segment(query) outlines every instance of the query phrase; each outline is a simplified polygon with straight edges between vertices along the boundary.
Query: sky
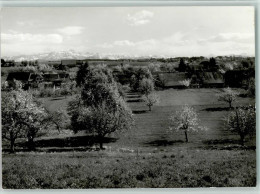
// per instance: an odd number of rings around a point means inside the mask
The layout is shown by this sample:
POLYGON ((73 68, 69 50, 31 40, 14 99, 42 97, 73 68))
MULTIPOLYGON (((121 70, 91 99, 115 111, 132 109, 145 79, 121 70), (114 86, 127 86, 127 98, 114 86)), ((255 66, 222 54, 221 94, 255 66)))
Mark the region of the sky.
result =
POLYGON ((28 55, 47 52, 73 50, 80 52, 90 52, 92 53, 143 56, 148 56, 152 55, 169 57, 180 56, 207 56, 230 55, 244 55, 255 56, 255 36, 254 7, 246 6, 228 6, 224 7, 218 6, 188 6, 184 7, 178 6, 167 7, 83 7, 79 8, 37 7, 24 8, 20 7, 6 8, 1 8, 1 55, 5 56, 28 55))

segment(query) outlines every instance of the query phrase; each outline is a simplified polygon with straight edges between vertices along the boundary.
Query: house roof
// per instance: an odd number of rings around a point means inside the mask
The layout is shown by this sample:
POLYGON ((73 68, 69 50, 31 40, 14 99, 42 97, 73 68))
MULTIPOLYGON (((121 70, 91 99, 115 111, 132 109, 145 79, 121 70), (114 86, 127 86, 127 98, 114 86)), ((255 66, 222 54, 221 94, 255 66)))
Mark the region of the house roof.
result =
POLYGON ((14 80, 24 81, 28 81, 30 77, 30 74, 32 73, 28 72, 10 72, 7 77, 7 81, 12 80, 16 79, 14 80))
POLYGON ((44 78, 39 74, 34 73, 30 75, 30 80, 35 80, 37 77, 44 78))
POLYGON ((60 79, 59 74, 55 73, 46 73, 44 74, 43 75, 43 76, 46 81, 49 80, 47 81, 52 81, 59 80, 60 79))
POLYGON ((220 83, 218 84, 222 83, 220 84, 224 83, 223 75, 221 73, 215 72, 202 72, 200 76, 202 77, 204 85, 205 84, 215 84, 220 83))
POLYGON ((163 84, 167 87, 181 86, 183 85, 179 82, 184 80, 187 79, 187 74, 184 72, 174 72, 172 73, 160 73, 158 74, 160 79, 164 81, 165 84, 163 84))
POLYGON ((62 73, 59 73, 59 77, 62 78, 69 78, 69 74, 64 72, 60 72, 62 73))

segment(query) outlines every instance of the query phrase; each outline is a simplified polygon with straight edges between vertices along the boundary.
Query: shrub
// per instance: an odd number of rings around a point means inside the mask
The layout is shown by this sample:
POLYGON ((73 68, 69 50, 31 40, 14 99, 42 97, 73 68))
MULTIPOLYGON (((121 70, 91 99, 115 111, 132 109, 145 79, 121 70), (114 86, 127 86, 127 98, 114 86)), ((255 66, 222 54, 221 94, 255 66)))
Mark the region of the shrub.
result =
POLYGON ((178 82, 187 88, 189 87, 191 83, 191 79, 186 79, 182 81, 180 81, 178 82))

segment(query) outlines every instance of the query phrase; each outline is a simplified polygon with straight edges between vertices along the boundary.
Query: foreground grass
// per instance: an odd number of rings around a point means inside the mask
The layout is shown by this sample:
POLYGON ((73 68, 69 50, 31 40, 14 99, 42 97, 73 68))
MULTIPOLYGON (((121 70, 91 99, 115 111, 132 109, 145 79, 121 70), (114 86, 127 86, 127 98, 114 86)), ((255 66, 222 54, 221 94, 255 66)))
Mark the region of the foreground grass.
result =
POLYGON ((142 153, 137 155, 137 153, 121 153, 114 151, 110 152, 106 151, 93 152, 45 153, 25 153, 12 155, 8 154, 3 154, 3 188, 14 188, 18 189, 39 188, 51 189, 60 188, 106 188, 161 187, 173 188, 184 187, 247 187, 256 185, 256 159, 255 151, 243 150, 213 150, 193 149, 177 148, 171 152, 159 153, 142 153))

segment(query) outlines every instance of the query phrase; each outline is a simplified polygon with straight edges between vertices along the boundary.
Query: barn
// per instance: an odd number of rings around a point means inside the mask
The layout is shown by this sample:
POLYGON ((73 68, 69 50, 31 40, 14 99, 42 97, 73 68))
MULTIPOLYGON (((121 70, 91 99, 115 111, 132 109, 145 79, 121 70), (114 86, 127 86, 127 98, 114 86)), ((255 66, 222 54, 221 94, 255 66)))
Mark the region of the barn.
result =
POLYGON ((22 87, 25 89, 29 89, 31 87, 37 88, 39 83, 41 83, 43 81, 43 77, 40 74, 28 72, 10 72, 7 77, 6 81, 11 85, 14 84, 14 80, 17 80, 22 82, 24 86, 22 87))
POLYGON ((154 77, 161 82, 162 87, 167 88, 182 88, 184 87, 182 83, 180 82, 186 80, 188 78, 187 73, 183 72, 159 72, 161 73, 156 73, 158 74, 154 77))

